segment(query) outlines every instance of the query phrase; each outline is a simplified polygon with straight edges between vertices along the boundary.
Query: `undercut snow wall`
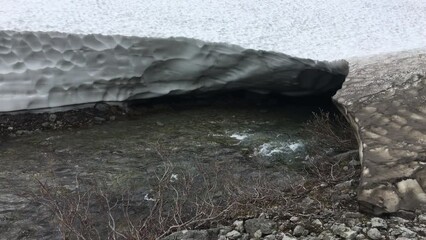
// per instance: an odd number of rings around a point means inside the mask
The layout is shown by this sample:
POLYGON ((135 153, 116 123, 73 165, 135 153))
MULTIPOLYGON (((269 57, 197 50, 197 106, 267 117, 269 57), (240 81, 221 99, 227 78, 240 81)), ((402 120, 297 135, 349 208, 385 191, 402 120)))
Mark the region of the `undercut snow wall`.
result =
POLYGON ((28 32, 0 31, 0 112, 46 108, 103 101, 122 101, 134 99, 144 99, 168 95, 174 95, 200 91, 244 89, 263 92, 274 92, 292 96, 319 95, 335 91, 340 88, 348 72, 348 65, 346 61, 324 62, 298 58, 279 53, 262 51, 248 50, 235 45, 220 43, 209 43, 189 38, 173 38, 163 39, 130 37, 115 35, 110 36, 94 34, 84 35, 53 32, 28 32))

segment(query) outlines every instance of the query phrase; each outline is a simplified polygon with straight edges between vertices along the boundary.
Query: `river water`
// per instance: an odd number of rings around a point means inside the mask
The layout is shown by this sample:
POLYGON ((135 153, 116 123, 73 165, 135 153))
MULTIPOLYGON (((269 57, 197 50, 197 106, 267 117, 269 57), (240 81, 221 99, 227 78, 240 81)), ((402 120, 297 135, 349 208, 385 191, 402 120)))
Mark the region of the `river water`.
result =
POLYGON ((157 110, 124 120, 107 122, 101 125, 69 130, 52 130, 26 136, 10 138, 0 144, 0 239, 50 239, 58 236, 51 224, 50 212, 41 206, 33 203, 28 196, 37 191, 39 181, 62 186, 73 191, 76 185, 76 177, 100 182, 111 191, 131 190, 142 196, 141 201, 149 201, 151 188, 155 182, 158 170, 164 167, 165 163, 173 166, 173 177, 177 179, 181 172, 196 172, 200 169, 218 169, 218 175, 224 170, 232 173, 235 179, 247 178, 253 175, 261 175, 278 183, 285 184, 298 178, 295 171, 306 156, 305 146, 313 139, 303 131, 303 124, 312 118, 312 111, 318 111, 320 106, 287 104, 275 101, 273 104, 210 104, 198 106, 169 107, 163 110, 157 110))

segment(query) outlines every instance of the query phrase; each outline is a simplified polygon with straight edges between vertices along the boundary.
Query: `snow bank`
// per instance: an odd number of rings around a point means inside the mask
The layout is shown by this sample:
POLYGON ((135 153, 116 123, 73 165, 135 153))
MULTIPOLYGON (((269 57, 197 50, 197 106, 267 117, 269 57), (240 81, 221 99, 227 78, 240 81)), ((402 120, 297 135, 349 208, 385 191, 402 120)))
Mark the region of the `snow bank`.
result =
POLYGON ((245 48, 280 52, 300 57, 322 60, 331 60, 426 47, 426 0, 265 0, 124 0, 120 1, 114 0, 0 0, 0 30, 33 31, 54 31, 85 34, 96 34, 167 38, 177 36, 199 39, 211 42, 226 42, 240 45, 245 48))
POLYGON ((201 92, 219 90, 244 89, 261 92, 277 92, 285 95, 298 96, 321 94, 337 90, 341 85, 348 72, 347 61, 322 62, 292 57, 284 54, 271 52, 248 50, 235 45, 211 43, 185 38, 171 38, 167 39, 128 37, 116 35, 109 36, 96 34, 83 35, 53 32, 28 32, 0 31, 0 111, 8 111, 44 108, 103 101, 121 101, 135 99, 143 99, 169 95, 183 94, 195 91, 201 92))

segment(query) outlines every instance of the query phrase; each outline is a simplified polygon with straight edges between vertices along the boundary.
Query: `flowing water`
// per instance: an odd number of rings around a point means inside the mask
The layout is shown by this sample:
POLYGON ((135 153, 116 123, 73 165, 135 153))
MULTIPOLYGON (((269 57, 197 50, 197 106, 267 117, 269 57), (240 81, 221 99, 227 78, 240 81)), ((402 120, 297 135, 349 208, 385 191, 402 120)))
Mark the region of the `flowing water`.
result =
POLYGON ((49 228, 50 213, 40 206, 31 204, 27 197, 28 193, 37 190, 38 180, 67 187, 69 189, 75 188, 76 176, 101 182, 113 191, 125 188, 138 192, 142 196, 141 201, 148 200, 151 187, 156 178, 155 174, 165 163, 172 164, 176 172, 173 176, 178 178, 181 171, 197 171, 201 166, 205 168, 216 167, 230 171, 238 178, 244 178, 256 174, 261 174, 284 184, 296 176, 295 170, 306 156, 305 147, 313 137, 302 132, 303 124, 312 117, 312 111, 318 111, 318 106, 296 105, 279 104, 226 104, 171 108, 155 111, 130 119, 110 122, 100 125, 70 130, 54 130, 9 139, 0 143, 0 239, 26 238, 49 239, 56 236, 49 228))

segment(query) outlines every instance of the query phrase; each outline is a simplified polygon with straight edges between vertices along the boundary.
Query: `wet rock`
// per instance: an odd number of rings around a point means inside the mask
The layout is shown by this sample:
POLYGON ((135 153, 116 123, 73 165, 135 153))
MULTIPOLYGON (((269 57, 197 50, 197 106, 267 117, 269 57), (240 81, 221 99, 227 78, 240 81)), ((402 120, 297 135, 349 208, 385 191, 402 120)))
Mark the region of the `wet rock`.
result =
POLYGON ((272 220, 259 218, 254 218, 256 219, 249 219, 245 221, 244 225, 246 232, 253 236, 256 231, 261 230, 262 233, 266 235, 271 234, 272 234, 275 229, 276 231, 277 225, 277 223, 276 222, 272 220))

